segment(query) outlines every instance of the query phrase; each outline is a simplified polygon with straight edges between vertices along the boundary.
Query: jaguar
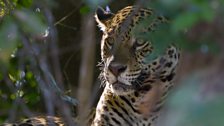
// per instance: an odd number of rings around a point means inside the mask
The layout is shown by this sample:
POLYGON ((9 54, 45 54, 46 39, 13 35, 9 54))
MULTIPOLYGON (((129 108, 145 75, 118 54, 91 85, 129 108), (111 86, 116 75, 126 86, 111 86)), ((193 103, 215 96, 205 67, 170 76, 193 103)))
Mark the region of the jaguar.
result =
MULTIPOLYGON (((165 49, 163 54, 150 61, 146 61, 146 57, 150 55, 153 51, 153 44, 148 40, 142 39, 134 34, 136 26, 140 24, 140 22, 155 14, 153 10, 136 6, 127 6, 114 14, 108 9, 99 8, 96 10, 95 17, 97 23, 102 31, 101 50, 101 72, 100 76, 102 85, 104 85, 104 89, 93 115, 89 121, 88 125, 95 126, 155 126, 160 113, 160 111, 171 88, 174 86, 173 81, 175 76, 176 70, 180 55, 178 50, 174 45, 170 45, 165 49)), ((60 118, 47 116, 48 117, 35 117, 24 120, 22 122, 13 124, 3 124, 6 126, 36 126, 59 125, 61 126, 66 125, 60 118)), ((158 25, 162 23, 167 23, 168 21, 164 16, 154 16, 154 18, 147 26, 138 31, 143 34, 146 33, 155 32, 158 25)))
POLYGON ((153 50, 153 46, 152 42, 140 38, 134 34, 137 25, 143 20, 147 20, 150 16, 155 18, 148 25, 139 30, 140 34, 144 34, 146 32, 154 32, 159 24, 169 22, 164 16, 154 16, 154 10, 150 9, 141 8, 137 6, 127 6, 114 14, 108 9, 105 10, 101 8, 96 11, 95 17, 97 22, 103 33, 101 44, 102 74, 101 72, 102 82, 105 86, 104 90, 97 105, 94 119, 91 123, 91 126, 155 126, 161 110, 169 91, 173 86, 173 82, 177 65, 180 57, 178 49, 174 45, 170 45, 165 51, 165 53, 151 61, 147 61, 146 58, 153 50))

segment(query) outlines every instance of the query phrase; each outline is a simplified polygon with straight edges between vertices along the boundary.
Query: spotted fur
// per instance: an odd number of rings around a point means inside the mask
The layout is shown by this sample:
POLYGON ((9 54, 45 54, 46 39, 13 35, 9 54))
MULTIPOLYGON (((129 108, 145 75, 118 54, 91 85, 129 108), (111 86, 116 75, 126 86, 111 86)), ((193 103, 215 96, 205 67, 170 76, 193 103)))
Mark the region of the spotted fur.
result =
MULTIPOLYGON (((110 12, 105 11, 101 8, 98 9, 95 16, 98 23, 103 33, 101 44, 101 55, 103 66, 102 73, 102 77, 105 87, 97 106, 95 116, 91 125, 94 126, 119 126, 117 125, 126 126, 154 126, 158 117, 161 108, 169 91, 173 86, 173 80, 175 75, 175 71, 179 57, 179 53, 176 47, 172 45, 169 46, 164 54, 156 59, 146 64, 145 57, 153 51, 153 46, 149 41, 145 41, 139 38, 135 37, 132 33, 134 29, 142 20, 146 19, 154 14, 152 9, 144 9, 132 6, 128 6, 114 14, 110 12)), ((154 32, 159 24, 168 22, 163 16, 157 16, 148 26, 139 31, 142 32, 154 32)))
POLYGON ((48 116, 36 116, 38 117, 34 117, 27 119, 26 119, 22 121, 17 123, 13 123, 7 124, 8 123, 1 125, 4 126, 65 126, 65 125, 62 120, 62 119, 58 117, 48 116))

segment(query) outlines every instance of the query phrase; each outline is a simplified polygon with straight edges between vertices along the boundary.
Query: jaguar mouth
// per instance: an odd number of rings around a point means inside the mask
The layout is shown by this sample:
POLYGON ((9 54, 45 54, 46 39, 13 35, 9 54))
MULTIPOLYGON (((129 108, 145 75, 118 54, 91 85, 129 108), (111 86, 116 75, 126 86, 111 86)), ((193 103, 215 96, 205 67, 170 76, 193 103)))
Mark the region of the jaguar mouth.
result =
POLYGON ((134 87, 132 85, 128 85, 119 81, 117 81, 111 84, 111 85, 114 90, 117 91, 127 92, 131 90, 134 90, 134 87))

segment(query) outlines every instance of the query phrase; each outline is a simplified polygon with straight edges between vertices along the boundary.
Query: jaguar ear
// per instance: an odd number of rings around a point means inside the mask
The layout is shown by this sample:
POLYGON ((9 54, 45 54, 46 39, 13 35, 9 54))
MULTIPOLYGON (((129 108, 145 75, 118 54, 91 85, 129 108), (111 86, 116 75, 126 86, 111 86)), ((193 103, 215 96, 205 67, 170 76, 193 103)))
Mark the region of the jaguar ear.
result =
POLYGON ((95 17, 96 21, 101 29, 102 31, 106 31, 105 30, 107 26, 107 24, 105 22, 111 18, 114 14, 110 12, 110 10, 108 6, 105 11, 103 8, 99 7, 98 7, 95 13, 95 17))

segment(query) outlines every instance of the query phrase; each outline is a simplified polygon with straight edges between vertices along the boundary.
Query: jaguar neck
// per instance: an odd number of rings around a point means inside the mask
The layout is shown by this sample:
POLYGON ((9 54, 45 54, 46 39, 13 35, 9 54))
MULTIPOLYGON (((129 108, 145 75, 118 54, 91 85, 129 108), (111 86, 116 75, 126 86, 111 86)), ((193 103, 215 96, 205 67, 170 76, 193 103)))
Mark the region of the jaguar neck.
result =
POLYGON ((155 110, 152 106, 151 109, 148 105, 144 105, 145 103, 144 102, 148 103, 148 101, 144 101, 145 98, 149 90, 145 90, 148 89, 152 89, 148 87, 150 86, 145 86, 145 88, 143 89, 139 89, 139 90, 127 95, 116 95, 112 93, 108 86, 106 86, 98 103, 94 120, 92 124, 92 126, 100 126, 107 125, 111 124, 115 126, 120 125, 128 125, 133 126, 141 124, 149 125, 154 126, 150 124, 157 119, 159 111, 155 111, 155 110), (147 111, 146 109, 145 107, 147 107, 147 111))

